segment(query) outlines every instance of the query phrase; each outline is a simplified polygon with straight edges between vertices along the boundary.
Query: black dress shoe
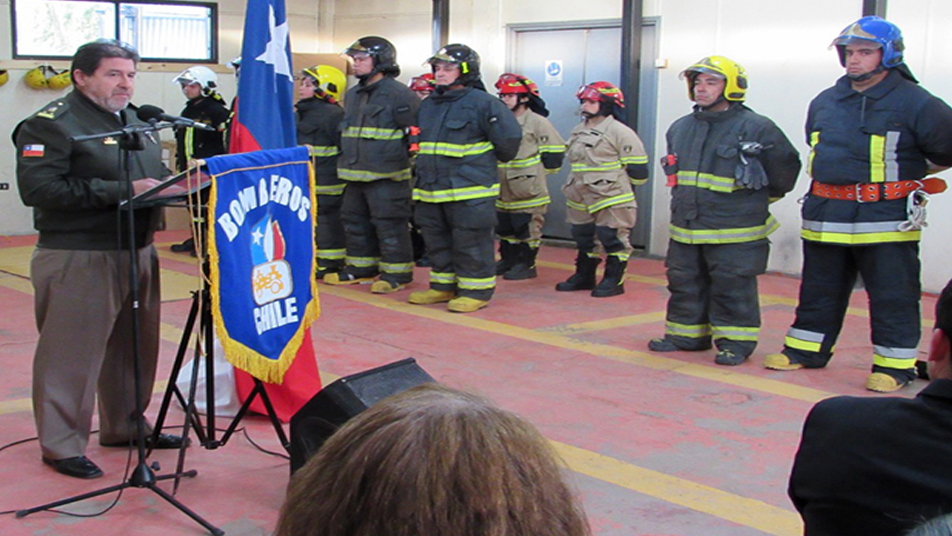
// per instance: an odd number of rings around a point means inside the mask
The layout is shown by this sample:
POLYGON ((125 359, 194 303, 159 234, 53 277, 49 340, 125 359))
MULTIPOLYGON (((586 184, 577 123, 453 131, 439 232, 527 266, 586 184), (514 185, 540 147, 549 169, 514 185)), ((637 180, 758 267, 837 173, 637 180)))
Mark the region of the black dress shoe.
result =
MULTIPOLYGON (((151 434, 146 437, 146 444, 147 448, 158 449, 180 449, 183 445, 188 446, 191 442, 184 437, 177 435, 163 433, 159 435, 157 440, 153 443, 151 434)), ((105 447, 124 447, 137 446, 137 441, 133 439, 128 441, 121 442, 99 443, 105 447)))
POLYGON ((91 479, 103 476, 103 471, 94 463, 85 456, 80 456, 62 459, 52 459, 45 457, 42 458, 43 463, 51 466, 59 473, 72 477, 86 479, 91 479))

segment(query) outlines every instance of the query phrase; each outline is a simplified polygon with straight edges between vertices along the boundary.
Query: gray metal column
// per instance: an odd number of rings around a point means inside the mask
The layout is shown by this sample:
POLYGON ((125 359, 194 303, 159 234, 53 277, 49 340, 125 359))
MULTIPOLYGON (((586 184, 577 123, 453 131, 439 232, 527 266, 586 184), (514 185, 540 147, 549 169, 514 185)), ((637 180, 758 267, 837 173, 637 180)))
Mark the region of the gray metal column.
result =
POLYGON ((638 110, 640 83, 639 76, 641 65, 643 10, 643 0, 623 0, 622 35, 621 50, 622 54, 621 75, 621 89, 625 96, 626 106, 626 123, 633 128, 637 128, 638 122, 638 110))
POLYGON ((863 16, 868 16, 873 15, 886 18, 887 0, 863 0, 863 8, 862 12, 863 16))
POLYGON ((435 52, 448 43, 449 17, 449 0, 433 0, 432 5, 432 35, 433 51, 435 52))

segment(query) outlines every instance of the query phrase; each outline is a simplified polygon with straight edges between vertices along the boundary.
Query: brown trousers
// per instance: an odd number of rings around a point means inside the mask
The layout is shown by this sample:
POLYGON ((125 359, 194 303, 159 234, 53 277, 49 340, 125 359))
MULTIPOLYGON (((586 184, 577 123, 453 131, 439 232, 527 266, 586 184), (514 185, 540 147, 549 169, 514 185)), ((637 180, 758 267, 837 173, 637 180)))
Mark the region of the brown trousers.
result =
MULTIPOLYGON (((122 442, 135 438, 136 407, 134 381, 134 357, 132 337, 133 306, 129 282, 129 255, 127 251, 99 251, 59 250, 36 248, 31 259, 31 277, 35 293, 35 312, 39 336, 34 359, 33 382, 33 403, 35 420, 43 455, 54 460, 84 455, 91 429, 95 396, 98 392, 100 443, 122 442)), ((143 411, 150 400, 155 379, 159 342, 160 300, 158 258, 154 246, 137 249, 139 297, 139 347, 142 387, 141 400, 143 411)))

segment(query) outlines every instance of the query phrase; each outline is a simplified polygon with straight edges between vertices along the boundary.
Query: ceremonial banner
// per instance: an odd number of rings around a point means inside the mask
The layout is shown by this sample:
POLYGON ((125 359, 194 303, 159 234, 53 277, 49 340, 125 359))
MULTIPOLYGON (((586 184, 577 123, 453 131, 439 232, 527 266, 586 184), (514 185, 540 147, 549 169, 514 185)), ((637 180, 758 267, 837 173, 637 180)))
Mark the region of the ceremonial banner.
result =
POLYGON ((309 327, 319 314, 316 277, 315 226, 316 204, 315 183, 307 147, 296 147, 207 158, 207 169, 213 180, 209 202, 209 254, 213 318, 227 358, 234 366, 264 381, 281 383, 296 354, 309 327))

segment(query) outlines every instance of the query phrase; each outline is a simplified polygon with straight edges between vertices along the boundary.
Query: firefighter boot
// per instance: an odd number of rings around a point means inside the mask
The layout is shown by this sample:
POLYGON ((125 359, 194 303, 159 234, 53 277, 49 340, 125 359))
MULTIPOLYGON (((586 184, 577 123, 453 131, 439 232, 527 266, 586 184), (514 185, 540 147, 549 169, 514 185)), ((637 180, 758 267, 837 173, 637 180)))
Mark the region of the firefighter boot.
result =
POLYGON ((627 267, 627 261, 620 260, 617 256, 609 256, 606 262, 606 266, 603 279, 593 290, 591 294, 594 297, 607 297, 619 295, 624 293, 624 281, 625 271, 627 267))
POLYGON ((565 281, 557 284, 556 291, 566 291, 591 290, 595 288, 596 282, 596 270, 602 259, 595 257, 590 257, 581 252, 576 259, 576 272, 565 281))
POLYGON ((509 270, 503 274, 503 279, 508 280, 523 280, 537 277, 536 264, 536 256, 539 249, 533 248, 528 243, 521 243, 516 246, 517 258, 517 263, 509 270))
POLYGON ((408 299, 408 303, 424 305, 449 302, 451 300, 455 297, 455 292, 451 291, 446 291, 431 289, 424 291, 418 291, 411 293, 408 299))
POLYGON ((502 275, 509 271, 516 263, 517 246, 505 240, 500 240, 499 245, 500 260, 495 263, 495 271, 496 275, 502 275))

